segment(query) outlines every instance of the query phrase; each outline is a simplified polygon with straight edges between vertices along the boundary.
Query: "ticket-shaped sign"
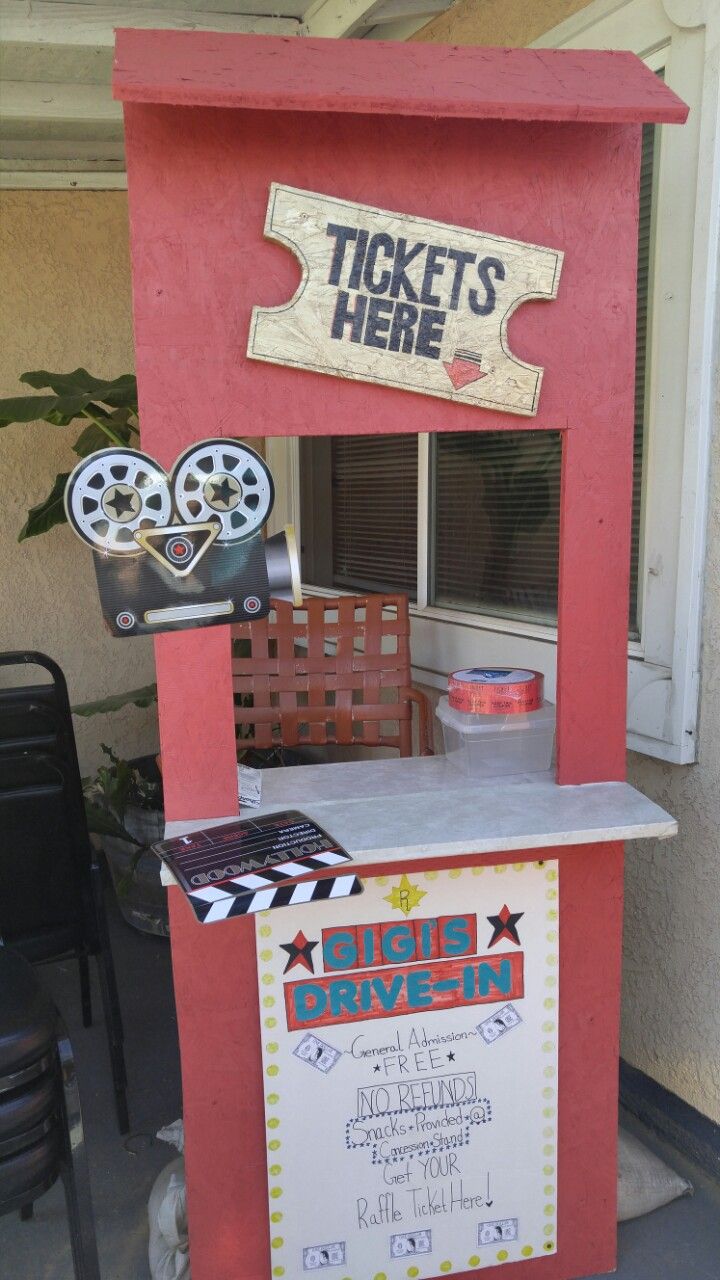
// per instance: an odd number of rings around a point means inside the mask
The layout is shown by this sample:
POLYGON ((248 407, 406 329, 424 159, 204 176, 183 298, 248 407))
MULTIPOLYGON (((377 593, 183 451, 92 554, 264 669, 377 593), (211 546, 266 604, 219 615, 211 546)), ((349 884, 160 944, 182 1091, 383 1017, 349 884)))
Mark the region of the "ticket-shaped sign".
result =
POLYGON ((302 282, 293 298, 279 307, 253 309, 247 354, 250 358, 385 385, 473 405, 529 416, 537 412, 543 369, 513 356, 508 347, 507 327, 510 316, 525 300, 556 298, 563 257, 562 251, 275 184, 271 186, 264 235, 290 248, 302 265, 302 282))

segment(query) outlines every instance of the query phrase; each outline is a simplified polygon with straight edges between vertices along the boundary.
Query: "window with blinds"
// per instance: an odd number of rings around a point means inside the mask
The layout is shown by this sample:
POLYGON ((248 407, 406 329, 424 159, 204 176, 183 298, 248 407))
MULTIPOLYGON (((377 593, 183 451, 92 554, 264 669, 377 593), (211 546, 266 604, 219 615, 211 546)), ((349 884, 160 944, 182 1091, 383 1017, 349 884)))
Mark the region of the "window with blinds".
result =
POLYGON ((418 454, 417 437, 413 435, 348 436, 300 441, 302 565, 303 580, 325 587, 357 591, 405 591, 414 601, 417 590, 418 454))
MULTIPOLYGON (((649 299, 655 207, 655 165, 659 129, 654 125, 644 125, 642 135, 642 152, 640 181, 637 286, 636 351, 632 534, 631 544, 630 607, 629 628, 630 638, 639 639, 639 571, 641 542, 644 460, 647 432, 646 394, 647 390, 647 360, 649 341, 649 299)), ((661 79, 664 73, 658 72, 661 79)))
MULTIPOLYGON (((414 435, 352 436, 304 439, 300 443, 302 560, 303 581, 322 587, 354 591, 404 590, 414 600, 418 592, 418 537, 427 538, 428 580, 420 585, 421 596, 432 606, 552 625, 557 619, 561 439, 559 433, 529 432, 439 433, 431 437, 428 484, 429 527, 418 531, 418 441, 414 435)), ((646 430, 646 363, 654 205, 655 125, 643 129, 640 189, 633 495, 629 637, 639 637, 638 580, 641 541, 643 470, 646 430)))
POLYGON ((446 433, 433 438, 431 456, 430 604, 549 623, 556 617, 561 453, 560 434, 543 432, 446 433))

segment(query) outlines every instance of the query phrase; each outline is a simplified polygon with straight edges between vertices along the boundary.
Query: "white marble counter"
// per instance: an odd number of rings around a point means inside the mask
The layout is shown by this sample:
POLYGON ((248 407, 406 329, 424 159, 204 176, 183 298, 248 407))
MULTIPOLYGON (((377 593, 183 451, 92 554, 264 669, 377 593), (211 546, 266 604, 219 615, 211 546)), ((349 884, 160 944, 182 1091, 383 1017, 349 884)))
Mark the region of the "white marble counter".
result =
MULTIPOLYGON (((399 864, 419 856, 449 857, 470 853, 485 854, 650 837, 664 839, 677 833, 677 824, 671 816, 626 783, 601 783, 559 787, 551 774, 516 775, 479 781, 465 777, 442 756, 424 758, 386 759, 264 770, 261 807, 244 812, 259 815, 297 807, 333 835, 353 856, 359 866, 390 858, 399 864)), ((212 820, 168 822, 166 837, 232 820, 228 817, 212 820)))

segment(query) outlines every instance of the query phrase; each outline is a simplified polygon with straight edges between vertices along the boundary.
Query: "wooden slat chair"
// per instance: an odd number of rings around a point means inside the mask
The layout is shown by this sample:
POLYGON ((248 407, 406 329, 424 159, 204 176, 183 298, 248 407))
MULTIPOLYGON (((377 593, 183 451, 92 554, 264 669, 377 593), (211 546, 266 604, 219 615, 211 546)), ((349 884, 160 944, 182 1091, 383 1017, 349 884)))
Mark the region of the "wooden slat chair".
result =
POLYGON ((269 618, 232 626, 233 640, 250 640, 250 656, 232 656, 236 724, 242 727, 242 747, 345 745, 397 748, 402 756, 412 756, 412 706, 418 708, 419 754, 433 755, 430 706, 424 694, 412 688, 409 640, 410 626, 406 594, 375 594, 332 598, 306 598, 300 607, 276 599, 269 618))

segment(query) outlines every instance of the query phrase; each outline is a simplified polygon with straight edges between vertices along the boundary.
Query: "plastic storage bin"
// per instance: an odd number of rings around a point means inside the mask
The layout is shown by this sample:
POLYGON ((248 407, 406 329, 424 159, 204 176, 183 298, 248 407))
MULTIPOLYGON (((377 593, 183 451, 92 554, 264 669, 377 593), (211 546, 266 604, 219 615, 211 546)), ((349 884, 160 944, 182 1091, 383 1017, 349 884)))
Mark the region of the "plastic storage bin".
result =
POLYGON ((443 696, 438 703, 436 713, 442 725, 446 755, 449 761, 467 775, 481 777, 549 771, 552 763, 555 727, 555 706, 545 701, 537 711, 507 715, 473 714, 459 711, 449 706, 448 696, 443 696))

